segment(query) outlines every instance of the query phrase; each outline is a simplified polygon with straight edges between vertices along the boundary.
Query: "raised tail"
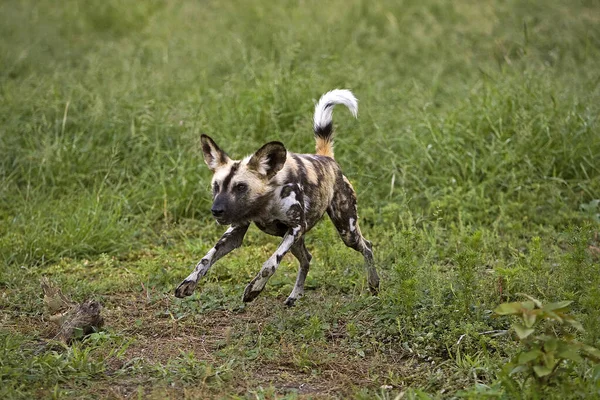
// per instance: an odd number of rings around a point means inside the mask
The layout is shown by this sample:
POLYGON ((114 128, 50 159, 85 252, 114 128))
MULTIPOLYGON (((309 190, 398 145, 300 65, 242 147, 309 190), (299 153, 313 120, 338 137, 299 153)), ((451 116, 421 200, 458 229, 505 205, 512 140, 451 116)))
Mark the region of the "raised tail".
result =
POLYGON ((333 145, 333 130, 332 115, 333 109, 336 104, 343 104, 349 109, 355 118, 357 117, 358 105, 357 100, 350 90, 345 90, 335 89, 324 94, 320 99, 315 108, 314 119, 314 131, 316 143, 316 154, 334 158, 333 145))

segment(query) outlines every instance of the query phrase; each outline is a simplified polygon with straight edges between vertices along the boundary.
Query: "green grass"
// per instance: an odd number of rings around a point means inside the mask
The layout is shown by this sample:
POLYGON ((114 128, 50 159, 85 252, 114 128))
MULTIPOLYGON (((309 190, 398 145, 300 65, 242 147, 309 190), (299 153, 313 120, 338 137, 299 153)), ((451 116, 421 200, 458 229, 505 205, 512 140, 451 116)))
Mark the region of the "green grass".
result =
MULTIPOLYGON (((381 398, 502 398, 514 396, 502 375, 502 367, 519 348, 515 339, 481 333, 509 328, 511 320, 490 315, 495 306, 527 292, 545 302, 573 300, 573 310, 586 329, 577 339, 600 347, 600 71, 600 5, 595 1, 412 1, 203 1, 9 1, 0 3, 0 287, 1 397, 139 398, 381 398), (307 296, 291 311, 281 305, 294 283, 296 263, 289 255, 260 298, 246 307, 240 302, 243 289, 278 243, 252 227, 242 248, 214 266, 193 297, 178 301, 171 293, 223 231, 210 218, 209 170, 203 163, 198 137, 205 131, 233 157, 242 157, 271 140, 280 140, 294 152, 313 152, 311 124, 314 101, 330 88, 351 88, 360 101, 358 121, 341 109, 336 112, 336 157, 358 192, 362 231, 373 243, 383 288, 378 299, 369 297, 360 256, 345 247, 327 219, 306 237, 314 258, 307 282, 307 296), (45 347, 39 343, 55 333, 43 315, 39 277, 48 276, 76 301, 92 297, 103 303, 106 330, 70 347, 45 347)), ((600 395, 600 372, 592 364, 567 365, 537 395, 528 381, 521 390, 523 398, 589 398, 600 395)))

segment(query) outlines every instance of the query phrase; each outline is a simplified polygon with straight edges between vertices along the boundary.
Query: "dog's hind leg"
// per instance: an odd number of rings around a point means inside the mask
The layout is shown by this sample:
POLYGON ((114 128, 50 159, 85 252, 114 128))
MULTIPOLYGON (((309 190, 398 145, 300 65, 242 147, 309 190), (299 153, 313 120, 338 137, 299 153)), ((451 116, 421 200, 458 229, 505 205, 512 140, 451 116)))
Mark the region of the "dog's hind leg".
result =
POLYGON ((379 288, 380 279, 375 268, 371 242, 367 241, 362 235, 358 223, 358 219, 356 203, 356 196, 351 184, 345 177, 341 176, 336 183, 336 188, 334 195, 327 212, 345 244, 349 247, 360 252, 364 256, 368 282, 370 291, 373 295, 377 295, 379 288))
POLYGON ((293 306, 298 298, 304 295, 304 283, 308 273, 310 262, 312 257, 308 250, 306 249, 303 236, 291 247, 292 254, 298 259, 299 263, 298 273, 294 288, 288 298, 286 299, 285 304, 289 307, 293 306))
POLYGON ((194 291, 199 279, 204 276, 213 264, 221 258, 236 248, 240 247, 244 237, 249 227, 249 223, 243 225, 233 226, 229 228, 215 245, 202 259, 196 266, 192 272, 175 290, 175 296, 179 298, 192 295, 194 291))

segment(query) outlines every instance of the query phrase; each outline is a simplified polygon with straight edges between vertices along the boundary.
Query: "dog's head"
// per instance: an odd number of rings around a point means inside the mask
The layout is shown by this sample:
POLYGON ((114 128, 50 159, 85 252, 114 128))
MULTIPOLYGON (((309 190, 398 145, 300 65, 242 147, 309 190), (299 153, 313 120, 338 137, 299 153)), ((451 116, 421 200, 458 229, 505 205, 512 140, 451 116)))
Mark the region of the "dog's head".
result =
POLYGON ((287 152, 282 142, 270 142, 264 145, 253 154, 239 161, 233 160, 207 135, 202 135, 201 140, 204 159, 209 168, 213 173, 212 183, 213 203, 211 211, 218 223, 223 224, 242 223, 257 215, 263 210, 270 199, 272 188, 270 181, 284 166, 287 156, 287 152))

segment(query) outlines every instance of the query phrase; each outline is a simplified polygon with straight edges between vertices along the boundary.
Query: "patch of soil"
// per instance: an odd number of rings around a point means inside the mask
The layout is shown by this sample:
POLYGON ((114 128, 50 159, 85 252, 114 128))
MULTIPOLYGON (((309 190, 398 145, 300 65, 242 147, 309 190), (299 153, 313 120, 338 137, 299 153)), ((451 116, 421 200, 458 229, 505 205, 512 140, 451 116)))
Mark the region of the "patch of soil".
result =
MULTIPOLYGON (((111 375, 130 361, 141 360, 150 364, 164 364, 191 351, 199 361, 203 361, 215 366, 226 364, 232 356, 230 352, 223 355, 218 352, 225 347, 252 336, 259 337, 263 326, 273 319, 281 306, 281 299, 269 297, 262 298, 242 312, 220 310, 190 315, 178 319, 168 311, 176 308, 170 295, 157 295, 152 298, 143 292, 128 292, 105 296, 103 313, 107 329, 134 339, 119 362, 115 359, 115 365, 107 365, 107 377, 111 383, 100 380, 93 383, 102 398, 130 398, 143 388, 143 396, 149 398, 193 398, 200 395, 204 398, 214 397, 214 392, 205 387, 192 388, 175 383, 163 388, 164 383, 149 381, 150 377, 111 375)), ((303 364, 297 353, 304 346, 295 336, 287 342, 269 343, 270 349, 276 350, 278 357, 259 356, 253 360, 248 360, 243 352, 233 357, 243 361, 241 370, 237 367, 234 380, 226 382, 226 387, 238 395, 243 395, 255 391, 260 387, 274 389, 278 394, 297 393, 300 398, 338 398, 364 387, 377 388, 389 381, 385 378, 391 375, 396 377, 407 376, 408 381, 397 383, 395 389, 400 389, 411 382, 410 376, 418 373, 422 377, 427 375, 429 366, 414 359, 409 359, 389 348, 370 351, 363 357, 358 357, 355 349, 348 346, 345 330, 342 326, 327 333, 325 342, 320 342, 310 349, 314 354, 308 356, 308 365, 303 364)), ((40 323, 39 316, 24 324, 22 320, 14 326, 25 327, 40 323)), ((242 346, 244 352, 252 347, 251 340, 242 346)))

